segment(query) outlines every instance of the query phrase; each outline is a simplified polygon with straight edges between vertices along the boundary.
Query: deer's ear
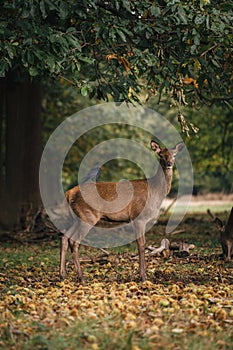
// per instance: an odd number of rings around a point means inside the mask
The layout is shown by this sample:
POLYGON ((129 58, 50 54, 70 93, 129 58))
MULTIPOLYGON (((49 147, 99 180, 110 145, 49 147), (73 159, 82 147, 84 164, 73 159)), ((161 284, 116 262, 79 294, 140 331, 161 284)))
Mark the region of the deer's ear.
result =
POLYGON ((176 154, 182 150, 185 146, 184 142, 183 141, 179 143, 175 146, 175 148, 174 149, 176 154))
POLYGON ((223 224, 222 220, 220 220, 217 216, 214 221, 217 227, 220 231, 224 231, 225 227, 224 222, 223 224))
POLYGON ((152 140, 150 144, 151 146, 151 148, 154 152, 159 153, 160 153, 161 149, 159 144, 153 140, 152 140))

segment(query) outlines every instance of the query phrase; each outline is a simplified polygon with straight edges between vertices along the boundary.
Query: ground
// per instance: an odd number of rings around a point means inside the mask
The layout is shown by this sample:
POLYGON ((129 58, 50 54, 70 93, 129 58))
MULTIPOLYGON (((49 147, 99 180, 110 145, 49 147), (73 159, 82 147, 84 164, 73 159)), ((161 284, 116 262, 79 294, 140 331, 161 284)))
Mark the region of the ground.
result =
MULTIPOLYGON (((0 315, 1 349, 34 350, 70 349, 116 350, 171 349, 176 350, 193 349, 232 349, 233 337, 233 262, 226 263, 222 258, 219 240, 219 233, 206 214, 188 214, 180 225, 176 233, 166 237, 173 243, 184 241, 196 245, 189 256, 176 255, 170 256, 147 257, 148 265, 148 281, 139 282, 137 251, 134 243, 124 247, 111 250, 108 257, 98 258, 103 254, 100 250, 88 247, 82 247, 83 267, 86 280, 85 284, 77 283, 71 257, 68 258, 68 275, 66 280, 61 282, 58 277, 59 253, 59 237, 45 237, 40 241, 30 234, 18 233, 16 242, 7 240, 2 243, 0 250, 0 286, 1 290, 0 315), (90 261, 89 257, 97 257, 97 261, 90 261)), ((147 235, 147 244, 157 246, 165 235, 166 217, 161 217, 160 221, 147 235)), ((220 213, 222 219, 227 218, 227 213, 220 213)))

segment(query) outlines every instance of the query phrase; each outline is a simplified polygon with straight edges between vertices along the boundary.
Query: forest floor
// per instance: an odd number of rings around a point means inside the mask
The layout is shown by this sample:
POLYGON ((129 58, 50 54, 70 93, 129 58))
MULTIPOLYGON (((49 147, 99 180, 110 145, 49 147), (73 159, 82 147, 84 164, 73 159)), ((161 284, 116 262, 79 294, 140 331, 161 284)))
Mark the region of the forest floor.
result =
MULTIPOLYGON (((148 281, 139 282, 137 251, 135 243, 120 248, 108 249, 110 253, 107 257, 100 258, 104 253, 96 248, 81 247, 82 264, 86 281, 84 285, 77 282, 70 255, 67 264, 68 275, 66 280, 61 282, 58 275, 59 257, 59 238, 52 235, 38 239, 31 233, 17 233, 13 241, 8 239, 2 242, 0 249, 0 349, 23 350, 64 350, 78 349, 99 350, 170 350, 197 350, 232 349, 233 337, 233 262, 223 262, 219 240, 219 233, 206 213, 186 214, 183 221, 175 232, 166 237, 172 244, 186 242, 196 245, 189 255, 178 254, 155 256, 148 255, 148 281)), ((147 245, 159 246, 161 239, 165 237, 166 217, 161 217, 158 224, 147 233, 147 245)), ((220 212, 221 219, 226 219, 228 213, 220 212)))

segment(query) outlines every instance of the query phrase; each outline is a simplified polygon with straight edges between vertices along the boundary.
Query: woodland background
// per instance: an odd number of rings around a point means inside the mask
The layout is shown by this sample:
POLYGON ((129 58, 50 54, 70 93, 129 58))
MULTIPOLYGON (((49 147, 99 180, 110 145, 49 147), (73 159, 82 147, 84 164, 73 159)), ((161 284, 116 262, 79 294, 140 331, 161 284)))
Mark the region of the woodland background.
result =
MULTIPOLYGON (((188 1, 173 0, 143 1, 84 1, 80 2, 43 0, 39 1, 10 1, 1 1, 0 28, 0 77, 0 206, 0 226, 4 228, 19 228, 25 220, 25 213, 31 210, 33 215, 41 204, 38 183, 38 169, 43 146, 51 133, 63 119, 84 107, 105 101, 138 101, 161 112, 181 131, 189 149, 195 172, 195 188, 199 193, 211 191, 232 192, 232 162, 231 151, 233 134, 232 109, 232 1, 219 2, 214 0, 188 1)), ((73 170, 78 166, 83 156, 93 144, 95 137, 97 142, 106 137, 104 133, 88 137, 73 150, 64 168, 64 186, 68 186, 74 182, 73 170)), ((139 177, 138 169, 131 169, 132 164, 122 166, 116 163, 103 170, 103 179, 139 177), (125 167, 126 177, 120 170, 125 167)), ((130 137, 130 130, 121 130, 121 136, 130 137)))

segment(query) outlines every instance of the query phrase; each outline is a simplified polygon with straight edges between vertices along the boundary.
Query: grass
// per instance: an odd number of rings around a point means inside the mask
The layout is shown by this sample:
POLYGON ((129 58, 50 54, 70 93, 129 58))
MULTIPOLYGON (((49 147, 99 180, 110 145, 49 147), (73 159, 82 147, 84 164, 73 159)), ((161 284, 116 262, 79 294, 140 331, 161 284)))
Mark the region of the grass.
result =
MULTIPOLYGON (((230 196, 226 196, 219 194, 214 195, 208 194, 210 195, 202 196, 196 196, 198 197, 193 196, 191 201, 189 204, 187 211, 188 214, 202 214, 207 212, 207 209, 209 209, 214 213, 219 213, 230 212, 230 211, 232 207, 232 197, 230 196)), ((179 212, 183 213, 186 208, 185 195, 183 198, 184 204, 181 202, 176 210, 179 212)), ((164 206, 168 206, 170 201, 168 200, 166 205, 164 206)), ((182 201, 182 196, 181 199, 182 201)))
POLYGON ((210 210, 214 213, 218 212, 217 213, 228 211, 229 213, 232 207, 232 203, 223 203, 221 206, 218 204, 203 203, 195 206, 191 206, 189 210, 188 209, 188 213, 206 213, 207 211, 207 209, 212 209, 210 210))
MULTIPOLYGON (((232 349, 233 333, 233 291, 232 262, 226 264, 221 258, 221 248, 219 242, 219 233, 206 215, 200 214, 188 214, 179 227, 182 231, 167 237, 172 243, 184 241, 195 244, 195 249, 189 257, 171 256, 148 257, 148 281, 141 283, 138 279, 138 260, 134 258, 136 247, 134 243, 125 247, 113 249, 107 261, 83 264, 86 281, 84 285, 77 283, 72 263, 68 263, 68 278, 62 283, 58 277, 59 253, 59 240, 27 244, 27 235, 22 244, 15 242, 5 242, 0 247, 0 288, 1 292, 0 303, 0 348, 10 350, 53 350, 73 349, 92 350, 148 350, 152 349, 193 350, 201 349, 212 350, 232 349)), ((161 218, 160 222, 147 235, 147 244, 159 245, 165 231, 166 218, 161 218)), ((81 256, 98 256, 102 254, 99 250, 88 247, 82 247, 81 256)), ((221 219, 226 218, 226 214, 221 212, 221 219)))

